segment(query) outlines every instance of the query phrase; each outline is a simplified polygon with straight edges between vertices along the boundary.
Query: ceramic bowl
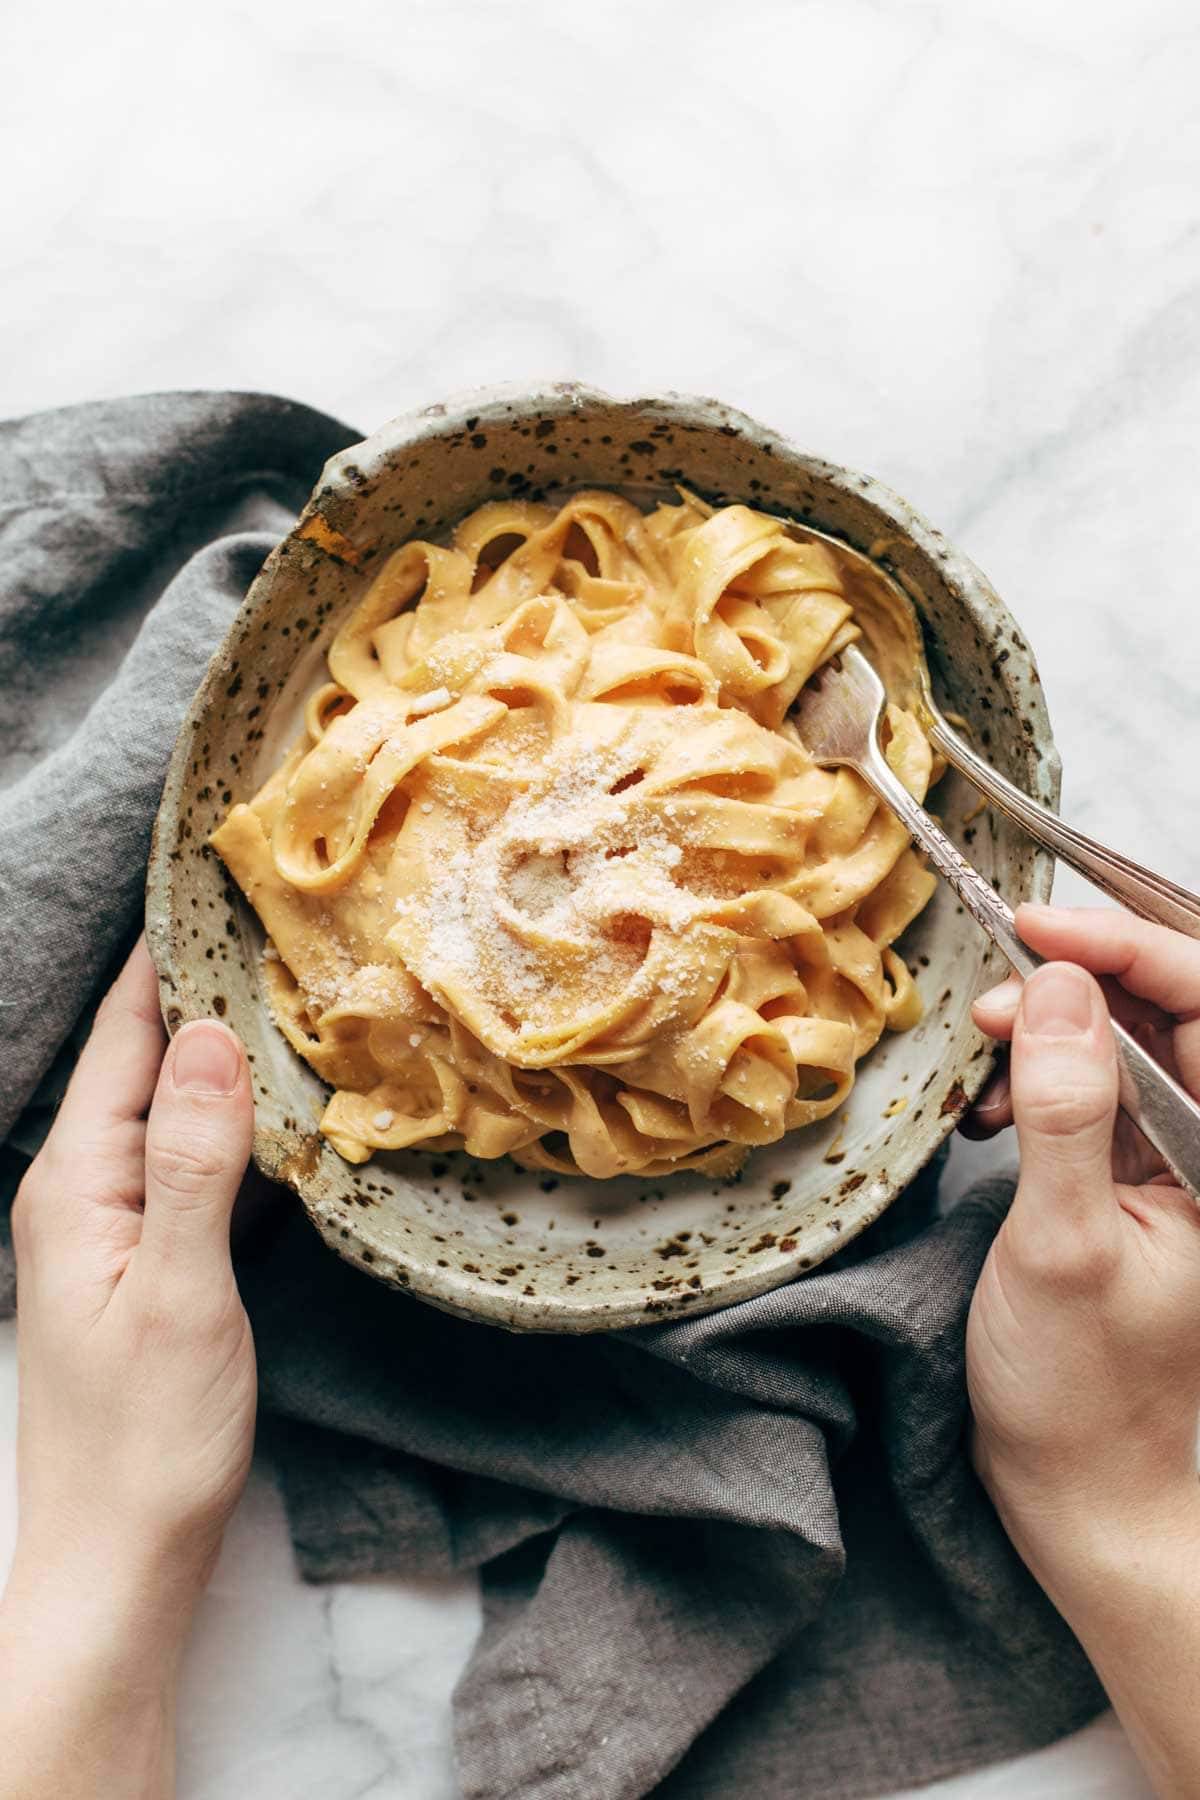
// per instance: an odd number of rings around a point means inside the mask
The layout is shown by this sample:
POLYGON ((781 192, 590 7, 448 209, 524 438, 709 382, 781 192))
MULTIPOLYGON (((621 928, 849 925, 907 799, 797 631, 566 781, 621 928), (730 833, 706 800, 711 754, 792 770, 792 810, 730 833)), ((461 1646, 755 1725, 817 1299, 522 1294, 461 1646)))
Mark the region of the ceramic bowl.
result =
MULTIPOLYGON (((886 1037, 863 1063, 844 1116, 752 1153, 739 1179, 560 1179, 454 1155, 405 1152, 351 1168, 316 1132, 325 1090, 272 1024, 257 978, 262 930, 205 841, 232 801, 251 797, 297 731, 302 700, 318 681, 327 643, 386 553, 412 536, 437 537, 484 500, 584 485, 618 488, 642 500, 665 497, 681 482, 716 503, 739 500, 807 522, 876 557, 911 592, 923 620, 938 697, 972 722, 985 755, 1045 804, 1057 801, 1059 770, 1033 659, 1012 619, 982 575, 906 503, 873 480, 797 451, 775 433, 714 400, 671 395, 622 401, 570 383, 531 390, 489 390, 399 418, 329 462, 297 526, 268 559, 218 651, 182 727, 165 786, 149 875, 147 921, 168 1026, 216 1015, 238 1030, 251 1058, 257 1105, 255 1156, 263 1172, 293 1187, 330 1248, 382 1280, 452 1312, 514 1329, 583 1332, 700 1313, 770 1289, 810 1270, 873 1222, 938 1149, 984 1081, 992 1059, 968 1015, 973 996, 1000 973, 998 954, 944 886, 902 942, 927 1004, 919 1027, 886 1037)), ((949 776, 932 801, 954 837, 1010 902, 1049 896, 1051 861, 1003 817, 967 821, 975 791, 949 776)))

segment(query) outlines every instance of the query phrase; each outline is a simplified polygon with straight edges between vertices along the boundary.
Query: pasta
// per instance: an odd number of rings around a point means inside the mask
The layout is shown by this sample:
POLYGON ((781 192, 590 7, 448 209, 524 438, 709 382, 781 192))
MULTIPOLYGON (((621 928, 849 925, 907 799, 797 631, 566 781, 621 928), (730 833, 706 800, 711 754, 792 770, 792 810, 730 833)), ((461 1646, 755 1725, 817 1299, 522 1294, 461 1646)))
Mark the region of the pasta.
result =
MULTIPOLYGON (((507 500, 482 506, 459 525, 449 546, 411 541, 389 557, 328 650, 329 682, 309 699, 303 736, 250 804, 235 804, 211 840, 267 929, 263 979, 278 1027, 332 1090, 320 1129, 348 1161, 416 1144, 592 1177, 736 1169, 750 1148, 829 1115, 846 1100, 859 1060, 886 1030, 911 1027, 922 1010, 914 981, 893 945, 935 886, 901 826, 852 771, 817 768, 787 714, 804 682, 858 633, 832 551, 743 504, 713 509, 688 494, 647 514, 616 493, 587 490, 556 507, 507 500)), ((938 771, 916 716, 890 705, 887 759, 917 799, 938 771)))

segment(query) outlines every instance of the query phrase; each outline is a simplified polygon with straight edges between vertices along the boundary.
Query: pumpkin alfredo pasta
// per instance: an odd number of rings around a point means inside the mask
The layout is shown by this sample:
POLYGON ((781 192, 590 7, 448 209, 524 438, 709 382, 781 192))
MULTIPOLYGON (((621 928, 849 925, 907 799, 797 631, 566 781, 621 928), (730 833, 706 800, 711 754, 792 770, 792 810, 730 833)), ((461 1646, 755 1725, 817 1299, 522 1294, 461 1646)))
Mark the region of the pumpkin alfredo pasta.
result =
MULTIPOLYGON (((919 995, 893 945, 935 886, 900 825, 852 771, 816 768, 787 713, 809 675, 858 634, 832 552, 741 504, 713 510, 690 496, 647 514, 613 492, 576 493, 560 508, 506 501, 482 506, 459 526, 449 547, 413 541, 391 555, 329 648, 330 681, 309 700, 303 737, 251 803, 234 806, 211 840, 265 925, 264 982, 280 1030, 333 1090, 320 1129, 347 1160, 418 1144, 594 1177, 735 1169, 750 1148, 828 1115, 846 1099, 859 1060, 887 1029, 905 1029, 920 1017, 919 995)), ((915 716, 892 705, 887 759, 918 800, 934 775, 929 745, 915 716)))

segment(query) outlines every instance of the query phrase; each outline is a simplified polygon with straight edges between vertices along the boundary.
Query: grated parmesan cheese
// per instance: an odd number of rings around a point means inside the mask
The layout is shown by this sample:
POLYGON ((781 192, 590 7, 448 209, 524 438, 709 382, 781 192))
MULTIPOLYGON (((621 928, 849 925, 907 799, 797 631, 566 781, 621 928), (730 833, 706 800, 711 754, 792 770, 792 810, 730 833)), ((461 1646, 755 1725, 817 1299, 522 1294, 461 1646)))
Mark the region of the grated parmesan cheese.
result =
MULTIPOLYGON (((571 734, 534 767, 527 785, 514 791, 500 816, 477 822, 473 833, 430 865, 421 892, 395 901, 395 909, 412 931, 403 958, 425 987, 442 995, 467 986, 510 1017, 522 1036, 555 1022, 562 1005, 597 1004, 637 979, 644 964, 648 932, 683 933, 712 903, 675 883, 688 837, 687 820, 642 793, 640 764, 648 747, 627 732, 608 744, 571 734)), ((670 965, 659 973, 659 987, 677 999, 686 991, 670 965)))
POLYGON ((453 697, 448 688, 443 685, 418 697, 409 705, 409 718, 421 717, 444 709, 452 703, 453 697))

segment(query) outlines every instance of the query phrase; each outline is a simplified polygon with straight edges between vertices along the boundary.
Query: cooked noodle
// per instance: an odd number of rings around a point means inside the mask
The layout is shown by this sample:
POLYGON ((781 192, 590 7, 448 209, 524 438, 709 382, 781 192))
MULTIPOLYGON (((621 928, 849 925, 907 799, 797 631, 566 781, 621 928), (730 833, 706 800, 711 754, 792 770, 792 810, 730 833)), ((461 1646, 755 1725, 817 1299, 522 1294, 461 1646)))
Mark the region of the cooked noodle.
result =
MULTIPOLYGON (((749 1148, 828 1115, 846 1101, 858 1062, 885 1030, 912 1026, 922 1009, 910 972, 892 946, 935 886, 900 825, 854 773, 816 768, 786 715, 805 681, 858 633, 831 552, 796 539, 781 521, 737 504, 714 511, 688 495, 647 515, 613 492, 588 491, 557 508, 508 501, 482 506, 460 524, 449 547, 413 541, 392 554, 329 648, 330 682, 309 700, 303 737, 251 803, 235 805, 212 840, 270 934, 263 969, 273 1014, 290 1042, 333 1090, 320 1129, 348 1161, 415 1144, 598 1177, 736 1168, 749 1148)), ((887 757, 913 795, 923 797, 933 774, 930 746, 915 716, 890 706, 887 757)))

